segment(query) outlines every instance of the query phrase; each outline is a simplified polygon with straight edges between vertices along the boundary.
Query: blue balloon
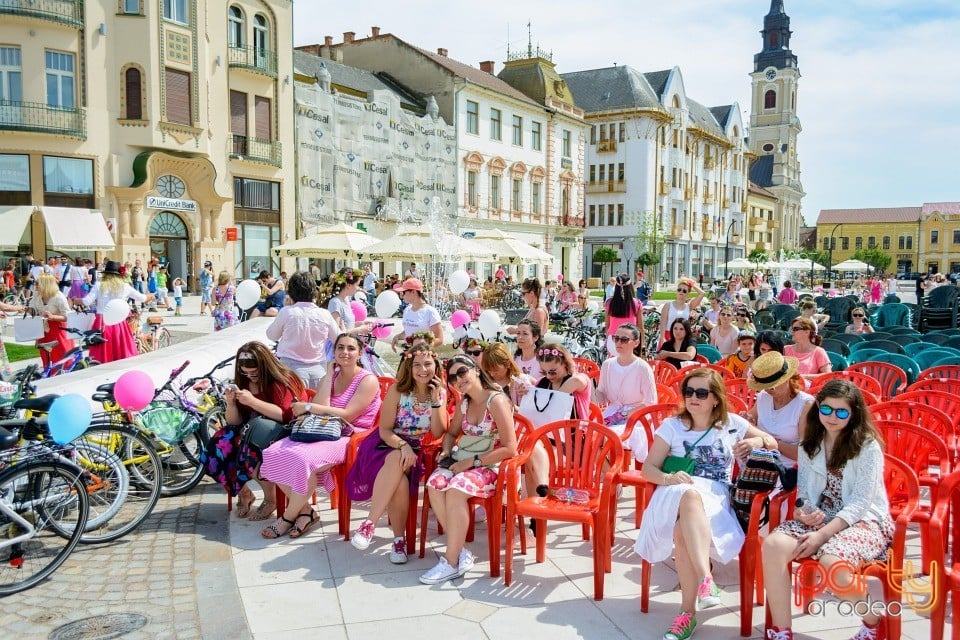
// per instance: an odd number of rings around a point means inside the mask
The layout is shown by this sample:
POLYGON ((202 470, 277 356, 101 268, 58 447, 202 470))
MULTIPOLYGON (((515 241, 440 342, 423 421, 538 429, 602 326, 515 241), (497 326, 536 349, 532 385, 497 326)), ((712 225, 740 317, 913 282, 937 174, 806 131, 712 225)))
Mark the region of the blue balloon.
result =
POLYGON ((67 394, 56 399, 51 406, 48 416, 48 426, 52 439, 59 444, 66 444, 81 436, 90 425, 92 418, 92 409, 87 399, 78 394, 67 394))

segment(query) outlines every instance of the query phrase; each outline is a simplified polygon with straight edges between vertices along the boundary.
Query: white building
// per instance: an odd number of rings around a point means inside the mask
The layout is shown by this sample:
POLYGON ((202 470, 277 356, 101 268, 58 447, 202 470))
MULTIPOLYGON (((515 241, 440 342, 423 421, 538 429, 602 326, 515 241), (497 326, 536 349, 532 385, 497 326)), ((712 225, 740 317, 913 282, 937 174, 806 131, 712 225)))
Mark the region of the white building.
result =
POLYGON ((591 126, 585 162, 587 227, 584 236, 584 273, 600 277, 603 265, 591 259, 599 247, 615 248, 621 261, 612 270, 633 273, 639 256, 653 247, 661 255, 658 267, 647 267, 654 279, 665 271, 671 282, 681 275, 715 277, 722 274, 722 263, 744 255, 743 212, 747 184, 743 125, 738 104, 707 108, 687 96, 680 68, 643 74, 626 65, 562 75, 591 126))
MULTIPOLYGON (((494 73, 494 62, 484 61, 478 69, 450 58, 443 47, 433 54, 373 27, 370 37, 357 39, 352 31, 344 34, 343 42, 335 44, 329 35, 324 44, 298 48, 391 78, 418 96, 435 96, 442 120, 456 123, 457 193, 459 231, 466 234, 496 227, 555 256, 555 264, 538 269, 532 265, 523 275, 537 273, 543 278, 562 272, 566 278, 579 278, 582 261, 581 239, 584 222, 582 182, 584 150, 587 130, 581 111, 574 106, 571 96, 548 56, 536 50, 508 61, 499 78, 494 73)), ((476 274, 487 276, 496 268, 495 263, 473 265, 476 274)))

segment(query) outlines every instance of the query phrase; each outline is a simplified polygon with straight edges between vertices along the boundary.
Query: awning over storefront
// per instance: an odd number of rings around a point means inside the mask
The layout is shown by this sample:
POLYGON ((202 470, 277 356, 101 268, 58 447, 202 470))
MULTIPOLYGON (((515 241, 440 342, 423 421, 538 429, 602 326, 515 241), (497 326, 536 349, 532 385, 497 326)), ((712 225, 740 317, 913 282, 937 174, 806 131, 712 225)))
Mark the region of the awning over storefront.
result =
POLYGON ((19 246, 19 242, 23 235, 26 228, 29 223, 30 217, 35 209, 34 205, 23 205, 19 206, 10 206, 0 207, 0 243, 0 250, 17 250, 19 246))
POLYGON ((115 242, 100 211, 81 208, 68 208, 43 206, 41 210, 45 221, 51 247, 59 251, 70 250, 86 251, 99 250, 107 251, 115 248, 115 242))

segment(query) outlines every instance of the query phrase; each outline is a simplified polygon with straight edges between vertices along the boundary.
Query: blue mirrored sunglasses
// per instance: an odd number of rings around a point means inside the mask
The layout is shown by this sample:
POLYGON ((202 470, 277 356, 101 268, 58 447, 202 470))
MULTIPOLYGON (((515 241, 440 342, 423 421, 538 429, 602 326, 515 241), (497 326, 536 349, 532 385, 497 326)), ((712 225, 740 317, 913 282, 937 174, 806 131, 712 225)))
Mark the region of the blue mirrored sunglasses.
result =
POLYGON ((850 410, 842 408, 835 408, 825 404, 822 404, 818 406, 820 414, 824 416, 829 416, 835 413, 837 418, 842 420, 849 418, 851 413, 850 410))

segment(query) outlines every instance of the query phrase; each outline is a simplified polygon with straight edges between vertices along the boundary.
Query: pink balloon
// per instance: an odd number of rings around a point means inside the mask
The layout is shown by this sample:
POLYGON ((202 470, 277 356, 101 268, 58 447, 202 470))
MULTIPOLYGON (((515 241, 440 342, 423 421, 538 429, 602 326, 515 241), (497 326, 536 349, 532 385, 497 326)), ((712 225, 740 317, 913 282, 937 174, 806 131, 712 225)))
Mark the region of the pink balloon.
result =
POLYGON ((350 306, 352 310, 355 317, 355 321, 362 322, 366 320, 367 316, 367 311, 366 306, 362 303, 356 300, 350 302, 350 306))
POLYGON ((381 326, 373 329, 372 333, 376 338, 381 339, 387 338, 390 334, 390 327, 386 326, 381 326))
POLYGON ((463 310, 458 310, 452 314, 450 320, 452 327, 455 328, 468 324, 470 321, 470 317, 469 313, 463 310))
POLYGON ((139 411, 146 407, 152 400, 155 392, 153 382, 149 375, 139 370, 132 370, 124 373, 118 378, 114 386, 114 397, 118 405, 125 410, 132 411, 139 411))

